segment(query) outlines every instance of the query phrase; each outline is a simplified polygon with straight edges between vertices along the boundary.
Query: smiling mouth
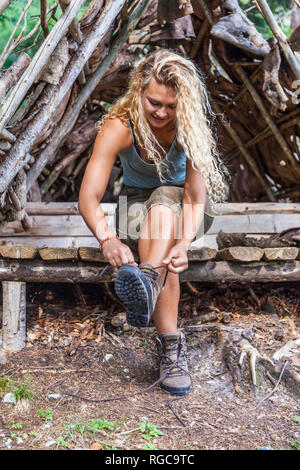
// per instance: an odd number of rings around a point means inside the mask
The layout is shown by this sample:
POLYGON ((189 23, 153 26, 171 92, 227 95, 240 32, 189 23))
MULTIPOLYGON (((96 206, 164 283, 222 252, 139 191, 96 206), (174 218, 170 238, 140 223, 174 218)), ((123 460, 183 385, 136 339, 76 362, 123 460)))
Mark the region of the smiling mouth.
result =
POLYGON ((160 118, 153 116, 151 116, 155 119, 160 121, 164 121, 168 118, 160 118))

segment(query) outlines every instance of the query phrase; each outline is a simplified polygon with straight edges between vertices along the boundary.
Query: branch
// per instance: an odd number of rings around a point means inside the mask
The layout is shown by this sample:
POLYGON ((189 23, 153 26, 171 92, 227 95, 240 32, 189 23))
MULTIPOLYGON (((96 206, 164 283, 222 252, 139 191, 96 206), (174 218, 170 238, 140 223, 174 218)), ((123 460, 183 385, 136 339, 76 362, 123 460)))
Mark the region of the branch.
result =
POLYGON ((31 63, 16 86, 13 92, 5 102, 1 108, 0 113, 0 131, 3 129, 24 99, 28 91, 49 59, 58 43, 66 33, 69 26, 85 2, 85 0, 73 0, 72 4, 68 7, 51 31, 35 55, 31 63))
POLYGON ((296 56, 293 52, 291 48, 288 43, 288 40, 284 33, 278 25, 270 8, 266 0, 255 0, 255 4, 259 7, 259 9, 270 27, 280 46, 296 78, 300 80, 300 64, 296 56))
POLYGON ((0 16, 6 8, 14 1, 12 0, 0 0, 0 16))
POLYGON ((48 36, 49 32, 46 15, 47 15, 47 0, 40 0, 40 7, 41 11, 40 22, 44 35, 44 39, 45 38, 48 36))
POLYGON ((8 68, 0 79, 0 99, 11 89, 22 75, 30 63, 31 61, 30 57, 25 53, 21 53, 18 57, 14 63, 8 68))
POLYGON ((77 97, 75 102, 72 108, 72 112, 64 122, 63 125, 58 127, 51 138, 51 143, 41 154, 33 166, 32 166, 27 175, 27 192, 38 177, 47 163, 61 143, 64 138, 72 129, 79 115, 81 109, 95 89, 102 78, 120 51, 124 43, 128 38, 129 34, 133 31, 142 13, 151 0, 141 0, 135 10, 130 14, 129 21, 123 25, 119 33, 115 38, 107 55, 92 75, 88 79, 86 84, 82 89, 77 97))
POLYGON ((19 40, 22 36, 25 29, 27 25, 27 12, 33 0, 29 0, 27 4, 23 10, 22 13, 15 26, 0 57, 0 69, 2 68, 6 60, 18 44, 19 40), (13 40, 14 36, 24 16, 25 16, 24 25, 18 37, 13 40), (10 45, 10 44, 12 40, 14 42, 10 45))
MULTIPOLYGON (((126 0, 115 0, 108 2, 103 12, 91 30, 77 50, 76 54, 71 60, 63 76, 59 85, 49 85, 46 90, 43 99, 45 99, 45 105, 30 124, 12 148, 4 162, 0 163, 0 192, 5 191, 13 179, 24 164, 24 156, 29 152, 31 147, 45 127, 56 111, 58 107, 62 102, 77 78, 80 72, 93 53, 100 41, 101 42, 118 15, 125 1, 126 0)), ((49 35, 46 42, 48 45, 53 29, 49 35)), ((70 4, 74 7, 76 0, 70 4)), ((24 76, 31 67, 29 66, 24 75, 24 76)), ((80 0, 81 4, 85 0, 80 0)))

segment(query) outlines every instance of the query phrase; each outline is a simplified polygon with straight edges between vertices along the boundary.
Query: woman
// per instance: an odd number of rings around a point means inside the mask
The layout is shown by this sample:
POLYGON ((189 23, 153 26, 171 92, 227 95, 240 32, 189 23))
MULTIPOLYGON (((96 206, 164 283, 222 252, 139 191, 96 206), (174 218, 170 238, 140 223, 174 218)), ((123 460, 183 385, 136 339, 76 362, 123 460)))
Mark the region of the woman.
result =
POLYGON ((146 326, 152 316, 158 335, 157 340, 160 356, 161 387, 170 394, 183 395, 190 393, 191 381, 187 366, 184 334, 177 330, 178 305, 180 296, 179 274, 188 268, 187 251, 194 239, 207 231, 213 220, 209 212, 209 201, 214 202, 223 199, 224 190, 217 152, 207 115, 212 114, 203 82, 193 62, 167 50, 161 50, 144 58, 134 70, 131 76, 127 93, 118 100, 100 122, 92 156, 87 166, 79 195, 79 209, 88 226, 98 239, 104 255, 111 265, 120 267, 115 282, 116 293, 127 307, 127 322, 135 326, 146 326), (99 204, 105 191, 115 159, 119 155, 123 168, 124 187, 120 195, 116 213, 117 237, 108 226, 99 204), (139 257, 140 265, 135 262, 139 257))

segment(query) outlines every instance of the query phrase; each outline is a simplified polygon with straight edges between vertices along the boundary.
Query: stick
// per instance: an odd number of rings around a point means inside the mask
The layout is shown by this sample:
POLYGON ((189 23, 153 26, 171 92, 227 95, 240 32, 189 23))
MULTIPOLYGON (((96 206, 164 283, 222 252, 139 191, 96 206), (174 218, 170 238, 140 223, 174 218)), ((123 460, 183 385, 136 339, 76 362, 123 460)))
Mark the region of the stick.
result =
POLYGON ((135 27, 142 13, 149 3, 149 1, 143 0, 139 4, 135 11, 130 16, 130 21, 124 25, 111 45, 110 51, 93 74, 88 79, 86 84, 77 97, 72 109, 71 113, 61 127, 58 127, 57 131, 51 136, 51 142, 41 154, 29 171, 27 175, 27 191, 28 191, 43 169, 47 162, 53 155, 63 139, 72 129, 76 121, 81 109, 86 102, 121 49, 124 43, 128 38, 129 35, 135 27))
POLYGON ((280 46, 296 78, 300 80, 300 64, 296 56, 293 52, 291 48, 288 43, 288 39, 284 33, 278 25, 268 4, 266 0, 257 0, 254 2, 258 5, 259 9, 270 27, 280 46))
POLYGON ((5 102, 2 107, 0 113, 0 130, 2 130, 15 112, 22 102, 37 76, 40 74, 42 69, 48 61, 58 43, 66 33, 71 23, 85 2, 85 0, 74 0, 68 9, 64 12, 43 43, 33 58, 31 63, 16 86, 13 92, 5 102))
POLYGON ((288 363, 287 361, 286 361, 282 368, 279 378, 275 386, 271 392, 259 402, 259 404, 253 409, 257 409, 262 403, 273 395, 276 391, 278 387, 282 377, 285 369, 288 363))

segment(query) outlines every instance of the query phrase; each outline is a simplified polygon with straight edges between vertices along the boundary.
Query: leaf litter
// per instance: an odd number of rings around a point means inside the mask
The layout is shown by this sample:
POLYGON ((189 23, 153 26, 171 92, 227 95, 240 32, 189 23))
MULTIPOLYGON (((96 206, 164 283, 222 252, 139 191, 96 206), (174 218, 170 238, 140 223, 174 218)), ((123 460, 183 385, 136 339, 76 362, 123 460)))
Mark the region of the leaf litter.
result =
POLYGON ((179 308, 179 327, 185 331, 189 350, 190 368, 194 383, 194 391, 187 397, 173 404, 181 421, 185 423, 184 428, 168 406, 169 396, 162 391, 158 385, 142 394, 119 400, 95 403, 64 395, 68 393, 93 400, 98 400, 132 394, 146 388, 157 380, 157 360, 154 341, 155 331, 154 326, 144 329, 135 329, 126 323, 126 316, 120 304, 113 301, 111 286, 80 285, 75 296, 71 286, 63 284, 28 284, 26 349, 8 355, 0 373, 0 449, 123 449, 132 450, 143 449, 145 442, 142 431, 148 425, 158 430, 149 440, 149 448, 186 450, 215 449, 254 449, 264 448, 296 450, 300 440, 299 407, 297 399, 283 385, 256 410, 255 405, 275 386, 269 381, 269 390, 254 388, 250 381, 237 393, 232 383, 232 378, 224 364, 217 358, 213 328, 204 329, 216 325, 253 330, 262 350, 270 356, 299 336, 299 297, 297 284, 256 284, 250 288, 237 283, 223 284, 184 283, 179 308), (5 392, 1 388, 1 381, 6 380, 28 392, 30 399, 17 400, 16 406, 2 403, 5 392), (53 417, 45 423, 38 410, 53 417), (98 429, 87 431, 89 423, 98 423, 98 429), (265 304, 273 306, 273 310, 261 309, 265 304), (283 330, 279 336, 275 334, 279 327, 283 330), (12 428, 17 422, 22 428, 12 428))

